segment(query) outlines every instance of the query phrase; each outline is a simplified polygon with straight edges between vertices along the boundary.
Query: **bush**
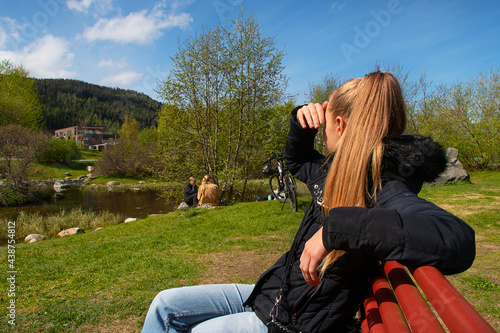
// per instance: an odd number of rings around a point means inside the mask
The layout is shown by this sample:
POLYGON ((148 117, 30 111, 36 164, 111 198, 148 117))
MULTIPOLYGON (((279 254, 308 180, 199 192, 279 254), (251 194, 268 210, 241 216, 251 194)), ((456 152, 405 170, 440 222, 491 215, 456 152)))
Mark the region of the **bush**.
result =
POLYGON ((67 164, 70 162, 81 158, 81 153, 76 141, 72 140, 64 140, 57 138, 52 138, 49 142, 49 147, 40 154, 38 158, 41 163, 47 164, 57 162, 55 163, 67 164))
POLYGON ((0 187, 0 206, 16 206, 31 203, 41 203, 50 201, 52 194, 52 190, 48 188, 43 187, 43 188, 30 183, 22 183, 16 187, 12 184, 5 184, 0 187))

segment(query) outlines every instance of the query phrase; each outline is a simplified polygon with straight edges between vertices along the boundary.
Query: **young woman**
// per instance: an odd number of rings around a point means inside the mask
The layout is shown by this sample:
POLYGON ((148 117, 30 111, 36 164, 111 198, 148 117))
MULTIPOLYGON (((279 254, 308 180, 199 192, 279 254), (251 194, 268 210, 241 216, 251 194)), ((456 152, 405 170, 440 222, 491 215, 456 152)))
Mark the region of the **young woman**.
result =
POLYGON ((210 174, 206 174, 203 179, 200 188, 199 186, 197 197, 199 205, 214 205, 216 206, 220 204, 220 193, 219 189, 217 185, 213 183, 213 178, 210 174))
POLYGON ((255 285, 217 285, 186 287, 160 292, 151 305, 142 332, 347 332, 358 325, 353 318, 368 287, 368 279, 381 260, 396 260, 407 266, 433 265, 446 274, 460 273, 470 267, 475 257, 474 232, 465 222, 431 203, 417 197, 423 183, 435 179, 446 167, 446 159, 442 148, 429 138, 402 135, 406 122, 405 106, 398 82, 391 74, 378 71, 345 83, 333 92, 328 102, 300 107, 293 110, 286 148, 287 166, 295 177, 307 184, 313 198, 289 251, 261 276, 255 285), (326 158, 313 148, 315 136, 321 124, 325 124, 323 136, 330 153, 326 158))

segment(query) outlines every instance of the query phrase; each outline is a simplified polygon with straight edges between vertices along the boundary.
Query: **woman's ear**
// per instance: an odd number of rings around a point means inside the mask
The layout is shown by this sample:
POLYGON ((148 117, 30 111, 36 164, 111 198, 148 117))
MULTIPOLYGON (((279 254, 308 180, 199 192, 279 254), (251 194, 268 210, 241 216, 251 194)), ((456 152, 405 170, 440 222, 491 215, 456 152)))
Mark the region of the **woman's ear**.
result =
POLYGON ((336 132, 339 137, 342 136, 342 135, 344 131, 346 126, 346 122, 343 117, 339 116, 338 115, 335 119, 336 123, 336 132))

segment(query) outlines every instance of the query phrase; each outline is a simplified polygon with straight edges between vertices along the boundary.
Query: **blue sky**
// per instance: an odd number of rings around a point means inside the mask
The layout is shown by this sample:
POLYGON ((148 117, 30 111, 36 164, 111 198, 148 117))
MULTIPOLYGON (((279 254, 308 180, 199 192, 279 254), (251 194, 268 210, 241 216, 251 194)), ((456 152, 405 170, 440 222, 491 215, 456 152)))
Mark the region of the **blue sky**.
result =
POLYGON ((107 86, 137 90, 159 99, 154 91, 157 79, 166 78, 171 64, 170 58, 178 51, 178 41, 198 32, 205 26, 213 26, 219 21, 237 18, 242 5, 246 15, 251 13, 260 24, 262 36, 275 36, 277 46, 287 54, 284 59, 285 73, 290 78, 287 94, 296 96, 296 102, 305 102, 310 82, 317 82, 328 73, 336 74, 343 79, 364 75, 374 69, 376 63, 398 63, 415 79, 425 73, 428 80, 438 83, 465 81, 480 74, 499 69, 500 55, 500 2, 493 0, 478 1, 468 0, 385 0, 379 1, 357 0, 286 0, 184 0, 16 0, 0 0, 0 59, 9 59, 24 66, 34 78, 70 78, 107 86))

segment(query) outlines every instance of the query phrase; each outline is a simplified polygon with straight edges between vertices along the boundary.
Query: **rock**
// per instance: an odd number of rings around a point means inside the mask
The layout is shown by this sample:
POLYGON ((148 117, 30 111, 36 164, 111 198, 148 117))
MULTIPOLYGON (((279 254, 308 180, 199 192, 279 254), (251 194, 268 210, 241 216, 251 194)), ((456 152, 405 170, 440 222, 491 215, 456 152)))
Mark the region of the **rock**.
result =
POLYGON ((62 193, 60 192, 56 192, 54 195, 54 196, 56 200, 60 200, 65 199, 66 196, 62 193))
POLYGON ((94 231, 98 231, 104 229, 101 227, 99 227, 94 230, 94 231))
POLYGON ((446 156, 448 161, 446 170, 434 181, 433 185, 442 185, 449 182, 459 183, 464 180, 470 180, 470 175, 466 172, 458 158, 459 151, 455 148, 449 147, 446 152, 446 156))
POLYGON ((128 218, 123 222, 126 223, 133 222, 139 220, 136 218, 128 218))
POLYGON ((106 186, 110 187, 111 186, 121 185, 120 184, 120 183, 116 181, 110 181, 106 183, 106 186))
POLYGON ((186 210, 190 208, 185 202, 183 202, 178 206, 177 210, 186 210))
POLYGON ((70 235, 75 235, 79 233, 84 233, 84 230, 80 228, 76 227, 68 229, 67 229, 60 232, 58 234, 59 237, 64 237, 70 235))
POLYGON ((71 177, 66 177, 65 176, 64 181, 68 182, 72 180, 71 177))
POLYGON ((138 184, 145 184, 145 181, 139 181, 138 184))
POLYGON ((62 189, 66 189, 71 187, 71 184, 70 184, 59 180, 55 182, 53 186, 54 188, 54 190, 58 191, 62 189))
POLYGON ((33 240, 37 240, 35 241, 41 240, 45 238, 46 238, 46 236, 39 234, 30 234, 26 236, 24 240, 27 242, 31 242, 33 240))
POLYGON ((86 168, 88 172, 92 172, 94 169, 94 167, 92 166, 87 166, 86 168))
POLYGON ((71 176, 71 173, 67 172, 64 174, 67 176, 71 176))
POLYGON ((28 242, 30 243, 34 243, 40 241, 37 239, 32 239, 28 242))

